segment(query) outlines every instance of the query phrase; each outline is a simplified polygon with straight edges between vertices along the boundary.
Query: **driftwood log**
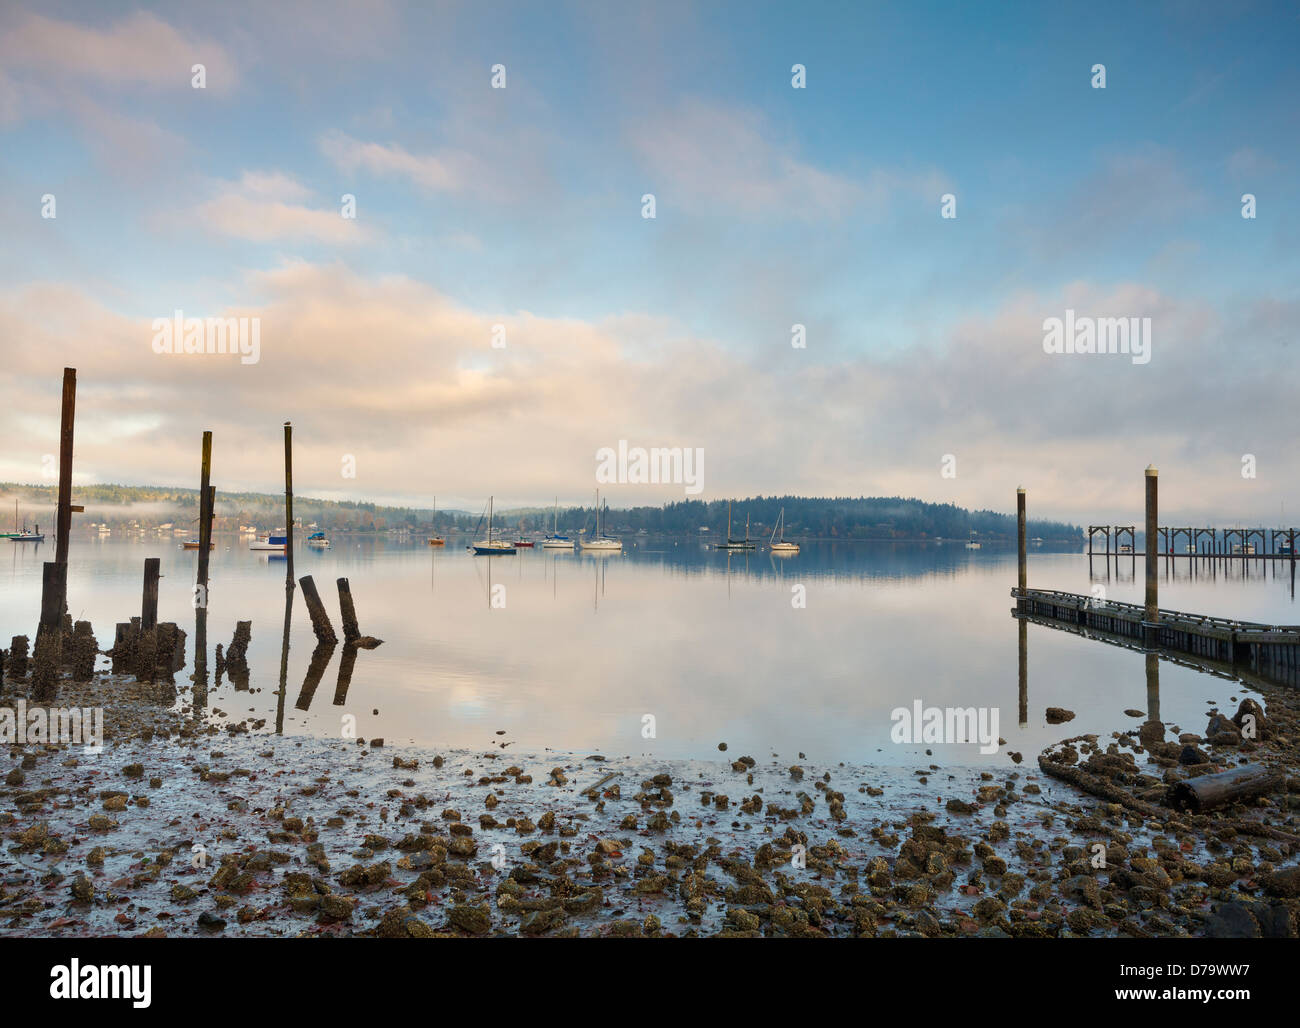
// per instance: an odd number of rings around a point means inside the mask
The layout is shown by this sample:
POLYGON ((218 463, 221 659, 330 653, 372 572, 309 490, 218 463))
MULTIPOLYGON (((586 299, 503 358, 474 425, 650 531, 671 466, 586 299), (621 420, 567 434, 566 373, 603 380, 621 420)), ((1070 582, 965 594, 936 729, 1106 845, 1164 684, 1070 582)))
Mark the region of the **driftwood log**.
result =
MULTIPOLYGON (((1062 780, 1086 793, 1123 806, 1146 817, 1161 821, 1168 820, 1169 810, 1138 799, 1119 787, 1099 776, 1093 775, 1073 766, 1051 761, 1040 754, 1038 761, 1040 769, 1047 775, 1062 780)), ((1257 822, 1241 819, 1221 819, 1217 823, 1225 827, 1230 827, 1242 834, 1279 840, 1300 845, 1300 837, 1257 822)), ((1213 776, 1202 776, 1202 780, 1213 776)))
POLYGON ((1205 775, 1175 783, 1169 791, 1169 803, 1176 809, 1199 813, 1270 792, 1283 784, 1283 777, 1280 772, 1258 764, 1249 764, 1216 774, 1205 775))

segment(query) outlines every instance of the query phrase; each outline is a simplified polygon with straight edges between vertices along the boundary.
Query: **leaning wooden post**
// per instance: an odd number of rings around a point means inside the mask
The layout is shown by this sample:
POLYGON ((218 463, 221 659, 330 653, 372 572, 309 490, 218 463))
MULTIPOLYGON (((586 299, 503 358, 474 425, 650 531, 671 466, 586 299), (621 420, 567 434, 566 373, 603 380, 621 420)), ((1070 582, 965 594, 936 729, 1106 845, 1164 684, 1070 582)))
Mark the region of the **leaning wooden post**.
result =
POLYGON ((1146 513, 1145 548, 1145 607, 1143 628, 1145 645, 1152 647, 1157 646, 1159 622, 1157 557, 1158 481, 1158 469, 1150 464, 1145 471, 1146 513))
POLYGON ((1018 587, 1020 599, 1018 605, 1022 610, 1024 605, 1024 598, 1027 587, 1026 516, 1026 490, 1020 486, 1017 490, 1017 525, 1018 547, 1018 587))
POLYGON ((308 575, 302 577, 299 582, 302 589, 312 622, 313 630, 319 642, 323 643, 332 644, 337 642, 337 638, 316 588, 312 576, 308 575))
POLYGON ((211 517, 210 504, 212 500, 212 493, 210 487, 212 431, 204 431, 202 439, 201 476, 199 499, 199 548, 197 577, 196 581, 199 588, 199 594, 205 602, 208 585, 209 553, 211 544, 211 517))
POLYGON ((345 642, 349 644, 355 643, 361 636, 352 597, 350 590, 350 584, 347 578, 341 577, 337 581, 341 613, 341 618, 345 642))
POLYGON ((157 619, 160 567, 160 558, 146 558, 144 565, 141 624, 142 631, 151 631, 157 626, 157 619))
POLYGON ((293 533, 292 449, 292 429, 291 422, 285 421, 284 427, 285 477, 286 539, 286 547, 287 569, 286 588, 292 591, 294 578, 293 533))

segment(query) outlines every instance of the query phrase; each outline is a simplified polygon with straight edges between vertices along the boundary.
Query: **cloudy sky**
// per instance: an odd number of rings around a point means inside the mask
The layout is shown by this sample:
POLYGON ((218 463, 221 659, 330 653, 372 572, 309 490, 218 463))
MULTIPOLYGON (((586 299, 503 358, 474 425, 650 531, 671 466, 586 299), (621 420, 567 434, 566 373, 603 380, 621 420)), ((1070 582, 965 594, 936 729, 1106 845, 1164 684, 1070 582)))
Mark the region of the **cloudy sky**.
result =
MULTIPOLYGON (((703 447, 706 498, 763 493, 903 495, 1007 510, 1024 483, 1033 513, 1084 521, 1138 520, 1145 464, 1162 468, 1162 504, 1172 520, 1299 521, 1295 332, 1300 315, 1300 14, 1293 4, 727 4, 234 3, 5 3, 0 16, 0 480, 43 482, 43 456, 56 451, 61 368, 78 368, 77 481, 196 485, 201 431, 215 431, 214 480, 220 489, 275 489, 282 478, 280 423, 293 420, 298 493, 468 507, 590 497, 600 446, 703 447), (260 318, 261 359, 154 352, 154 319, 184 316, 260 318), (1151 318, 1151 357, 1044 353, 1045 318, 1078 316, 1151 318), (791 346, 793 325, 806 326, 806 347, 791 346)), ((628 484, 606 490, 615 507, 682 497, 684 488, 628 484)))

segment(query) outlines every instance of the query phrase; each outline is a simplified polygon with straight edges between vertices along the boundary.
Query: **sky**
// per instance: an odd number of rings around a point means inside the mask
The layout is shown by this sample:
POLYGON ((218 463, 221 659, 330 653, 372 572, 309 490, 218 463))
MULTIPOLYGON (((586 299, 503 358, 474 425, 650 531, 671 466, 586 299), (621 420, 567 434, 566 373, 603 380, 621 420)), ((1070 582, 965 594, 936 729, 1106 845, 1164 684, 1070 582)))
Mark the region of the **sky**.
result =
MULTIPOLYGON (((281 423, 294 422, 296 493, 479 510, 490 493, 501 506, 591 499, 602 447, 684 447, 704 454, 703 499, 763 494, 898 495, 1008 511, 1023 484, 1031 515, 1089 523, 1140 521, 1145 466, 1160 467, 1162 508, 1172 522, 1299 523, 1295 329, 1300 320, 1300 7, 1294 4, 440 3, 56 3, 0 3, 0 481, 51 482, 63 367, 78 369, 75 481, 197 486, 201 432, 214 432, 213 480, 220 490, 277 490, 283 481, 281 423), (159 330, 177 311, 195 319, 256 318, 257 362, 224 353, 157 353, 159 330), (1149 326, 1150 354, 1046 352, 1046 324, 1067 314, 1149 326)), ((613 507, 684 499, 683 484, 602 484, 613 507)))

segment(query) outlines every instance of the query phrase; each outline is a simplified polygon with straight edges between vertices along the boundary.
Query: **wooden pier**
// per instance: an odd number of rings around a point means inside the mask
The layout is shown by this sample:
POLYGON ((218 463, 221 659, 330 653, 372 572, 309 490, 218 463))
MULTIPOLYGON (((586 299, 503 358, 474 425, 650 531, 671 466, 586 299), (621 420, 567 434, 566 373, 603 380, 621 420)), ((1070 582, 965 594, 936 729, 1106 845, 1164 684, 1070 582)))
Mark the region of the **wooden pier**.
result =
MULTIPOLYGON (((1300 626, 1283 626, 1233 620, 1159 608, 1155 644, 1158 648, 1201 658, 1229 667, 1238 666, 1268 678, 1289 683, 1300 681, 1300 626)), ((1044 619, 1068 626, 1094 630, 1145 645, 1146 612, 1144 606, 1052 590, 1012 589, 1011 595, 1018 602, 1012 613, 1036 620, 1044 619)))
MULTIPOLYGON (((1062 591, 1027 588, 1027 558, 1022 542, 1019 548, 1018 585, 1010 591, 1016 601, 1013 616, 1025 620, 1069 628, 1089 636, 1094 633, 1157 653, 1182 654, 1194 660, 1236 671, 1240 669, 1274 681, 1300 685, 1300 627, 1235 620, 1159 608, 1159 558, 1181 556, 1172 552, 1180 533, 1187 539, 1185 556, 1231 560, 1244 559, 1289 560, 1294 570, 1296 529, 1253 529, 1163 528, 1158 525, 1158 470, 1149 465, 1144 472, 1145 502, 1144 550, 1145 600, 1144 606, 1062 591), (1266 553, 1247 553, 1256 537, 1266 553), (1208 536, 1204 553, 1194 552, 1208 536), (1237 552, 1229 552, 1235 538, 1237 552)), ((1107 563, 1109 567, 1111 533, 1132 540, 1135 526, 1088 526, 1089 556, 1094 534, 1102 531, 1107 537, 1107 563)), ((1018 524, 1024 525, 1025 489, 1017 489, 1018 524)), ((1137 549, 1130 540, 1129 550, 1137 549)))
MULTIPOLYGON (((1294 560, 1296 555, 1295 544, 1300 528, 1245 528, 1177 527, 1162 526, 1156 529, 1158 556, 1179 558, 1226 557, 1233 559, 1294 560)), ((1089 525, 1087 529, 1088 555, 1121 556, 1137 556, 1134 535, 1136 526, 1089 525), (1095 535, 1105 536, 1105 550, 1099 550, 1095 545, 1095 535)))

